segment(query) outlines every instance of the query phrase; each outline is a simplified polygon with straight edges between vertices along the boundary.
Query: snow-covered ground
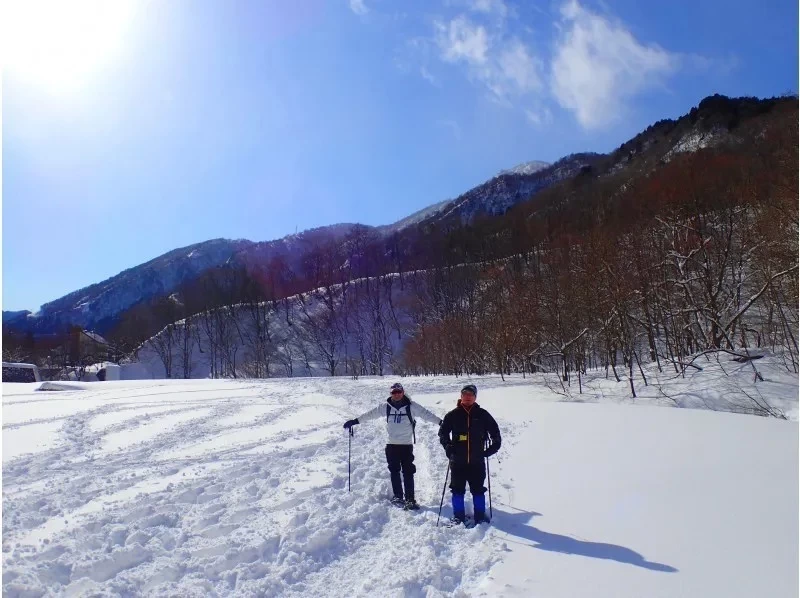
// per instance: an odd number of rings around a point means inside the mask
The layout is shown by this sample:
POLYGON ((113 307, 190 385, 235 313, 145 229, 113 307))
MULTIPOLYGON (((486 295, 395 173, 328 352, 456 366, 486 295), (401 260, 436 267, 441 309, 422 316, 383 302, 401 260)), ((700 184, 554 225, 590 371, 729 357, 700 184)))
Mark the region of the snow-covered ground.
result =
MULTIPOLYGON (((757 383, 767 396, 783 399, 790 421, 674 407, 675 399, 726 392, 709 367, 669 389, 670 399, 628 400, 629 386, 591 378, 587 393, 565 400, 539 378, 475 378, 479 403, 496 416, 504 436, 503 448, 491 462, 493 524, 469 530, 435 527, 447 464, 433 425, 419 423, 415 451, 420 512, 406 512, 386 506, 389 487, 380 421, 356 426, 352 446, 352 490, 348 492, 348 439, 341 424, 384 399, 391 380, 328 378, 253 380, 128 381, 84 384, 82 390, 36 393, 37 384, 3 384, 3 596, 129 596, 579 596, 786 597, 798 595, 798 440, 796 376, 757 383)), ((453 407, 465 378, 404 378, 407 393, 439 415, 453 407)), ((448 491, 442 516, 451 516, 448 491)))

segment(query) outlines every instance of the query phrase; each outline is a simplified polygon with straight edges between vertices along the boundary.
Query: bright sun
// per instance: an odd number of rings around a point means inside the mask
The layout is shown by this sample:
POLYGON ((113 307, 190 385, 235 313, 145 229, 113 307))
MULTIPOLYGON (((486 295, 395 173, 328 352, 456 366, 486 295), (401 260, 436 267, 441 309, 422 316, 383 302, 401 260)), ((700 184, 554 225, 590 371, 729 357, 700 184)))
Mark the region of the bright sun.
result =
POLYGON ((42 86, 55 93, 72 91, 81 87, 89 77, 112 62, 121 49, 123 35, 132 15, 133 0, 0 0, 2 7, 0 14, 0 58, 6 73, 42 86))

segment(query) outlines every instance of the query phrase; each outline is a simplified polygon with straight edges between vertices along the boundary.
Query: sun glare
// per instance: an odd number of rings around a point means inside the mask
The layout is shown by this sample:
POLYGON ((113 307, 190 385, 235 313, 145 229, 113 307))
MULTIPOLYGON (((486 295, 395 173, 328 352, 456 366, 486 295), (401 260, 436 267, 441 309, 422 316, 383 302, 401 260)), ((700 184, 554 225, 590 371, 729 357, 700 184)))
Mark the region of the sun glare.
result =
POLYGON ((44 87, 53 93, 68 92, 80 88, 90 77, 111 64, 120 52, 126 27, 130 20, 133 6, 132 0, 2 0, 0 16, 0 55, 5 73, 44 87))

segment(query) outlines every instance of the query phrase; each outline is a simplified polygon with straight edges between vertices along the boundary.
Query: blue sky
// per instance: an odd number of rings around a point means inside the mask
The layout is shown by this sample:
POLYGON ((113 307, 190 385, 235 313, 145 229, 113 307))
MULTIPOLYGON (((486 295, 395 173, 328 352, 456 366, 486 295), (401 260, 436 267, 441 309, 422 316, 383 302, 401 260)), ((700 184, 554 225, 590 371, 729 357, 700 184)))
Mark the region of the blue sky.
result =
POLYGON ((12 66, 3 75, 2 309, 30 309, 175 248, 217 237, 269 240, 300 230, 339 222, 390 223, 435 202, 454 197, 504 169, 532 159, 551 161, 576 151, 610 151, 658 119, 680 116, 709 94, 772 96, 797 91, 798 61, 797 1, 709 0, 574 2, 490 0, 306 0, 302 1, 122 0, 130 9, 89 31, 72 15, 2 19, 24 39, 69 33, 64 43, 32 68, 12 42, 6 53, 12 66), (73 43, 82 54, 65 54, 73 43))

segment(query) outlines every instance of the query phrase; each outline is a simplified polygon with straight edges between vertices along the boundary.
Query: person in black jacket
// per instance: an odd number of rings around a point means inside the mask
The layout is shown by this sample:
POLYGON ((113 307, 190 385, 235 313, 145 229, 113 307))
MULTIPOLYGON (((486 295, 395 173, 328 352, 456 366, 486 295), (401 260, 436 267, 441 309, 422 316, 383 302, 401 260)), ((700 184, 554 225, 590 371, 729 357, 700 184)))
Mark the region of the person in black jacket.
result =
POLYGON ((463 388, 456 408, 446 414, 439 430, 439 438, 450 461, 453 516, 453 523, 463 523, 465 519, 465 508, 464 499, 467 482, 473 499, 475 523, 488 521, 485 510, 485 490, 484 483, 486 475, 485 459, 498 451, 501 445, 501 437, 498 426, 491 414, 476 403, 477 389, 475 385, 469 384, 463 388))

